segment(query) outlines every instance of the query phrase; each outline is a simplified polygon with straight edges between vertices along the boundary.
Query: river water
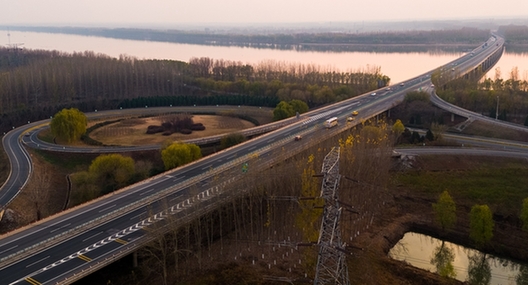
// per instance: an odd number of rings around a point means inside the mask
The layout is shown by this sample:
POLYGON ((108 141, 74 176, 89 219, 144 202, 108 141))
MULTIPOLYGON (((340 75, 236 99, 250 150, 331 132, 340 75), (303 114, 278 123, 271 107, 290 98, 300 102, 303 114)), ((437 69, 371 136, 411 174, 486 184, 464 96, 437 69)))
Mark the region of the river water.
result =
MULTIPOLYGON (((372 67, 380 67, 382 73, 390 77, 393 84, 426 72, 455 59, 464 53, 449 53, 436 51, 404 53, 400 52, 388 53, 364 52, 314 52, 286 50, 197 45, 144 41, 127 40, 98 37, 43 33, 10 31, 8 36, 8 31, 0 29, 0 45, 13 44, 23 44, 19 47, 31 49, 56 50, 70 53, 77 52, 91 51, 117 58, 121 55, 133 56, 139 59, 166 59, 186 61, 194 57, 205 57, 235 61, 239 61, 243 63, 256 64, 270 60, 294 64, 298 63, 307 65, 311 64, 344 72, 368 69, 372 67)), ((512 68, 517 67, 519 71, 519 79, 528 80, 528 50, 524 53, 510 53, 506 51, 496 66, 501 70, 502 78, 509 79, 512 68)), ((495 73, 494 69, 488 73, 487 77, 495 78, 495 73)))
POLYGON ((417 233, 409 232, 390 250, 389 255, 394 259, 404 261, 416 267, 435 272, 451 272, 450 276, 461 281, 470 281, 469 284, 494 285, 504 285, 509 284, 522 285, 527 284, 528 280, 528 266, 503 259, 455 244, 448 242, 442 244, 441 240, 417 233), (449 265, 452 271, 445 270, 449 265))

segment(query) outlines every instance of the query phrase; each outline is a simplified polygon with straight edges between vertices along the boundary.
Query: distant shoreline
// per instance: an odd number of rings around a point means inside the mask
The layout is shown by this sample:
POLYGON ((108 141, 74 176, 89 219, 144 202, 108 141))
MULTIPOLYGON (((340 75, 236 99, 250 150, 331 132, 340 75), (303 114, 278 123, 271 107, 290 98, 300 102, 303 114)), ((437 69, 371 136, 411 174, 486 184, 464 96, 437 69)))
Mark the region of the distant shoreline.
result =
POLYGON ((146 41, 217 46, 235 46, 242 47, 303 51, 321 51, 344 52, 354 51, 385 52, 424 52, 437 49, 448 52, 459 52, 472 47, 489 37, 489 31, 473 28, 465 28, 454 30, 411 31, 401 32, 397 31, 356 34, 341 32, 337 33, 325 32, 303 33, 292 33, 282 32, 262 34, 237 34, 193 31, 120 28, 111 29, 107 28, 52 27, 10 27, 10 31, 55 33, 88 36, 95 36, 107 38, 146 41))

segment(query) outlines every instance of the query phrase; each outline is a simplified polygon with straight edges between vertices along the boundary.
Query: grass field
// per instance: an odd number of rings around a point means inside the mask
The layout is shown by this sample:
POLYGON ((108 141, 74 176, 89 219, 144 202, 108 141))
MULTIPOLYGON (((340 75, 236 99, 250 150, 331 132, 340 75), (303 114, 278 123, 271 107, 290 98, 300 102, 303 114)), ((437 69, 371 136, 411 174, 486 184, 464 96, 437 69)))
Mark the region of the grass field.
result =
POLYGON ((123 146, 161 144, 167 140, 174 141, 185 140, 217 135, 226 134, 253 127, 255 125, 248 121, 242 120, 236 117, 226 116, 204 115, 192 115, 194 123, 202 123, 206 129, 202 131, 193 131, 193 133, 188 135, 177 133, 165 136, 160 133, 154 134, 146 134, 147 127, 150 125, 161 125, 161 121, 158 117, 129 119, 101 127, 91 133, 90 137, 107 145, 125 145, 123 146))
POLYGON ((528 132, 524 132, 496 126, 496 125, 484 122, 474 121, 462 132, 463 134, 480 136, 485 137, 496 138, 506 140, 510 140, 528 142, 528 132))
POLYGON ((526 160, 483 157, 423 156, 417 158, 422 168, 420 170, 394 174, 394 182, 400 187, 427 194, 431 194, 437 197, 443 190, 448 190, 454 200, 467 204, 488 204, 495 212, 507 215, 516 214, 520 212, 523 199, 528 197, 528 164, 526 160))

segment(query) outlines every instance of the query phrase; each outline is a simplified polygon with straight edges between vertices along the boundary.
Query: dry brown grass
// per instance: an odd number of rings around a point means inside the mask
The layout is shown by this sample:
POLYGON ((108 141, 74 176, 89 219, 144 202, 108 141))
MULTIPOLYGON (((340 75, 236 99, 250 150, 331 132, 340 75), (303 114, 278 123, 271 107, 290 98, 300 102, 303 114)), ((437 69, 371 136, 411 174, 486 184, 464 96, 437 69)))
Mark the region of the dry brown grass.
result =
POLYGON ((3 145, 0 145, 0 186, 4 184, 9 174, 10 169, 9 160, 4 150, 3 145))
POLYGON ((493 124, 475 121, 469 125, 462 133, 470 135, 474 135, 479 136, 495 138, 507 140, 521 141, 528 142, 528 132, 519 131, 497 126, 493 124))
POLYGON ((26 225, 37 220, 37 208, 41 219, 54 214, 63 210, 67 195, 67 183, 65 170, 46 162, 41 156, 37 155, 32 151, 30 151, 33 162, 33 170, 29 182, 9 206, 16 214, 16 224, 4 224, 0 231, 3 233, 18 227, 26 225))
POLYGON ((249 128, 255 126, 251 122, 234 117, 228 116, 202 115, 192 115, 193 123, 201 123, 207 128, 202 131, 195 131, 191 134, 187 135, 176 133, 169 136, 165 136, 160 133, 154 134, 146 134, 147 127, 151 125, 161 125, 160 120, 156 117, 137 119, 137 118, 125 120, 99 128, 91 133, 90 137, 107 145, 143 145, 160 144, 168 140, 175 141, 185 140, 217 135, 226 134, 249 128))

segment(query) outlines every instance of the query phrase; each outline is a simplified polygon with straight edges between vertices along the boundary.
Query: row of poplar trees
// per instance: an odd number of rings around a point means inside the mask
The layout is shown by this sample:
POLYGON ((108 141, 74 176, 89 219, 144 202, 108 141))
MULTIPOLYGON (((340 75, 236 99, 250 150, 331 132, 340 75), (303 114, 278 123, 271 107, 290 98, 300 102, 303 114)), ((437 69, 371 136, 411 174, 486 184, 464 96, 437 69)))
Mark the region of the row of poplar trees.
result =
POLYGON ((201 58, 191 58, 188 63, 174 60, 141 60, 126 56, 114 58, 92 52, 70 53, 51 51, 0 48, 0 131, 6 131, 27 122, 47 118, 64 108, 74 107, 84 112, 107 109, 118 108, 126 100, 142 98, 173 97, 199 98, 202 100, 175 100, 170 102, 191 105, 200 102, 223 102, 240 105, 249 105, 264 102, 274 108, 279 101, 296 99, 303 100, 311 107, 332 102, 357 95, 387 84, 390 79, 380 73, 380 68, 374 68, 345 72, 339 72, 313 65, 292 64, 269 61, 254 65, 250 65, 239 62, 201 58), (216 97, 218 96, 239 98, 235 100, 203 100, 204 97, 216 97), (275 100, 264 100, 260 98, 272 98, 275 100))

